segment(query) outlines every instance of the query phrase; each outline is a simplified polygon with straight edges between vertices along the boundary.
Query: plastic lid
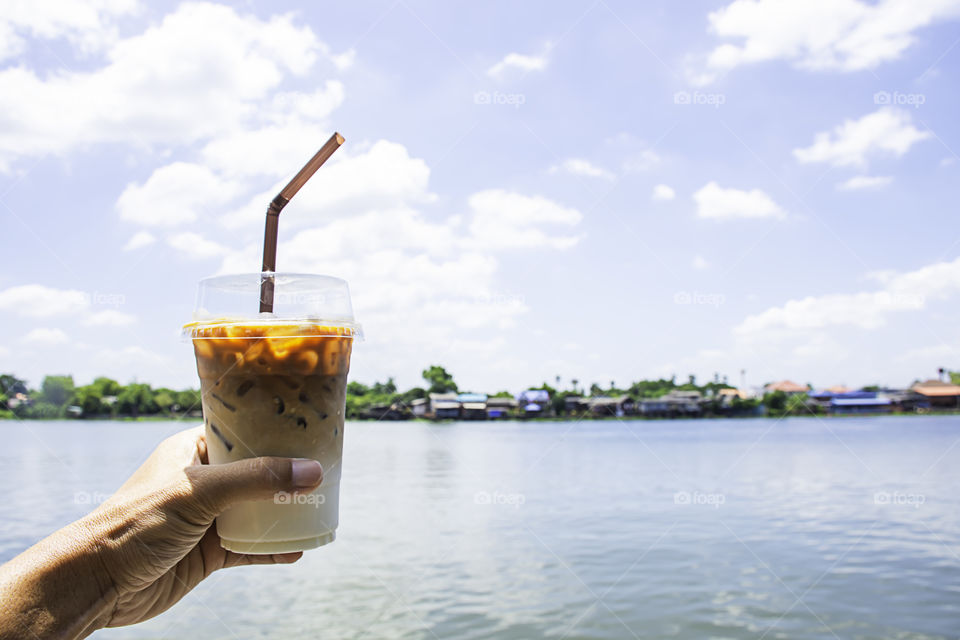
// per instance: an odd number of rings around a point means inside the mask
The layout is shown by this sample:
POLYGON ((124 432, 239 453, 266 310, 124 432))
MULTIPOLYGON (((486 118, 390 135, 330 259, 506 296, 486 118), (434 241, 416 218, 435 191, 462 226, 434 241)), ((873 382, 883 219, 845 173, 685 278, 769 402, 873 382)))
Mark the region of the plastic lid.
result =
POLYGON ((267 272, 209 277, 200 281, 192 322, 185 324, 182 330, 184 337, 194 339, 230 337, 234 338, 287 337, 301 337, 305 335, 336 335, 355 338, 362 338, 361 326, 355 321, 347 282, 341 279, 323 275, 267 272), (262 279, 272 277, 274 281, 273 313, 258 313, 262 279))

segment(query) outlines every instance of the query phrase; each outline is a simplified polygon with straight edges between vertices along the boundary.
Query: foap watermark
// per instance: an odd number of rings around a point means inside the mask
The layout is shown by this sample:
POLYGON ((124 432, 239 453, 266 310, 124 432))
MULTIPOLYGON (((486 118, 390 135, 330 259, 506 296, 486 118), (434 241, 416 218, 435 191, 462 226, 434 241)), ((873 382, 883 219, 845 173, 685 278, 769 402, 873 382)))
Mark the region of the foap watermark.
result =
POLYGON ((685 506, 710 506, 717 509, 726 502, 726 498, 724 494, 720 493, 709 493, 697 491, 690 492, 688 491, 679 491, 674 494, 673 498, 674 504, 685 506))
POLYGON ((325 503, 325 494, 316 492, 308 493, 296 493, 283 491, 279 491, 274 494, 273 500, 274 504, 293 505, 307 505, 318 506, 325 503))
POLYGON ((525 495, 521 493, 508 493, 496 491, 493 492, 481 491, 474 494, 474 503, 478 505, 496 505, 511 506, 517 509, 526 502, 525 495))
POLYGON ((117 308, 126 304, 125 295, 118 293, 111 293, 95 291, 90 293, 85 294, 87 301, 90 306, 97 306, 117 308))
POLYGON ((873 94, 873 98, 874 104, 884 106, 910 106, 917 108, 926 103, 926 98, 925 94, 919 93, 905 93, 896 91, 879 91, 873 94))
POLYGON ((717 109, 727 101, 724 93, 712 93, 697 91, 691 92, 683 90, 674 93, 673 98, 674 105, 692 105, 711 106, 717 109))
POLYGON ((523 306, 525 303, 525 296, 518 294, 494 293, 490 294, 479 295, 474 299, 477 304, 492 306, 523 306))
POLYGON ((905 492, 897 491, 889 492, 883 491, 874 494, 874 504, 880 505, 908 506, 917 509, 927 501, 925 495, 911 492, 905 492))
POLYGON ((73 499, 74 504, 83 505, 98 505, 108 500, 113 495, 108 493, 96 492, 79 491, 74 492, 73 499))
POLYGON ((525 94, 519 93, 505 93, 498 91, 489 92, 489 91, 482 90, 474 93, 473 100, 475 104, 482 105, 498 105, 511 106, 518 108, 526 103, 526 99, 525 94))
POLYGON ((324 294, 303 292, 289 292, 277 291, 274 296, 274 303, 277 307, 286 305, 295 306, 305 306, 309 308, 318 308, 326 303, 327 299, 324 294))
POLYGON ((693 291, 679 291, 674 294, 673 299, 674 303, 680 305, 702 305, 718 307, 725 303, 725 295, 718 293, 709 293, 693 291))

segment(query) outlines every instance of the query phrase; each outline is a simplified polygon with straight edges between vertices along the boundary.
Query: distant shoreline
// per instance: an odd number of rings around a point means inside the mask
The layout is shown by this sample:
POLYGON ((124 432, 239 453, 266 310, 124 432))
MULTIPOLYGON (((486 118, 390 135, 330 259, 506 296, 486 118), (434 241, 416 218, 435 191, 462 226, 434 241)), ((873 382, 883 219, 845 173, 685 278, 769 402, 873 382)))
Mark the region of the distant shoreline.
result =
MULTIPOLYGON (((487 420, 441 419, 415 418, 400 420, 389 420, 365 418, 350 418, 344 422, 399 424, 409 423, 424 424, 441 424, 468 423, 484 424, 513 423, 586 422, 612 421, 627 422, 667 422, 682 421, 687 422, 702 421, 709 422, 735 420, 778 420, 798 418, 807 419, 831 419, 910 417, 922 418, 929 417, 960 416, 960 409, 950 411, 931 411, 924 413, 909 412, 895 413, 835 414, 796 414, 775 416, 761 415, 690 417, 650 417, 639 415, 611 416, 594 415, 581 417, 573 416, 566 417, 560 416, 529 418, 511 418, 487 420)), ((0 417, 0 423, 37 422, 72 422, 78 424, 100 422, 181 422, 198 425, 203 423, 203 417, 184 418, 180 417, 150 415, 152 416, 140 416, 77 418, 18 418, 0 417)))

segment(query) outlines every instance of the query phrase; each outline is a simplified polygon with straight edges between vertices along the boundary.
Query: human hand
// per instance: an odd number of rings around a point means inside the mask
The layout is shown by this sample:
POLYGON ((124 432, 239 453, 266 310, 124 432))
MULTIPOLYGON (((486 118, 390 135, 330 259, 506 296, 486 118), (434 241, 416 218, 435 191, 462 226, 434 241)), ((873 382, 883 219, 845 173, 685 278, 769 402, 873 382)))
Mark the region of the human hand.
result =
POLYGON ((172 606, 212 572, 225 567, 256 564, 288 564, 300 559, 302 552, 267 555, 246 555, 223 550, 213 524, 216 516, 233 503, 248 500, 269 499, 277 492, 311 491, 322 482, 322 470, 318 461, 269 457, 247 459, 222 465, 208 465, 202 426, 176 434, 162 442, 141 467, 112 496, 89 515, 48 537, 0 569, 0 599, 11 608, 0 616, 0 638, 23 636, 6 632, 27 630, 39 637, 82 637, 102 626, 124 626, 152 618, 172 606))

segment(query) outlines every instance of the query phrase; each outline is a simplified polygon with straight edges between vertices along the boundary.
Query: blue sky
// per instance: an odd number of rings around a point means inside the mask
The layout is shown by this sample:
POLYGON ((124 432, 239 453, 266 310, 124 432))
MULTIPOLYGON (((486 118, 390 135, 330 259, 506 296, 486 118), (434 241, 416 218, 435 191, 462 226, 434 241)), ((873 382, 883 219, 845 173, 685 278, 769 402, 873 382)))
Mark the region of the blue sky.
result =
POLYGON ((335 129, 348 142, 288 206, 281 219, 278 269, 333 274, 348 279, 368 339, 355 349, 353 379, 369 382, 394 375, 402 386, 417 384, 424 366, 443 363, 465 388, 494 391, 563 378, 605 384, 655 376, 746 377, 749 386, 784 377, 817 385, 904 384, 960 364, 960 233, 956 223, 960 164, 960 2, 955 0, 809 1, 440 3, 410 1, 353 3, 256 2, 182 3, 99 0, 82 4, 11 2, 0 8, 0 246, 6 267, 0 275, 0 367, 38 383, 44 373, 72 373, 81 383, 101 374, 185 388, 197 384, 192 354, 176 333, 191 312, 197 279, 211 274, 258 270, 263 213, 270 198, 335 129))

